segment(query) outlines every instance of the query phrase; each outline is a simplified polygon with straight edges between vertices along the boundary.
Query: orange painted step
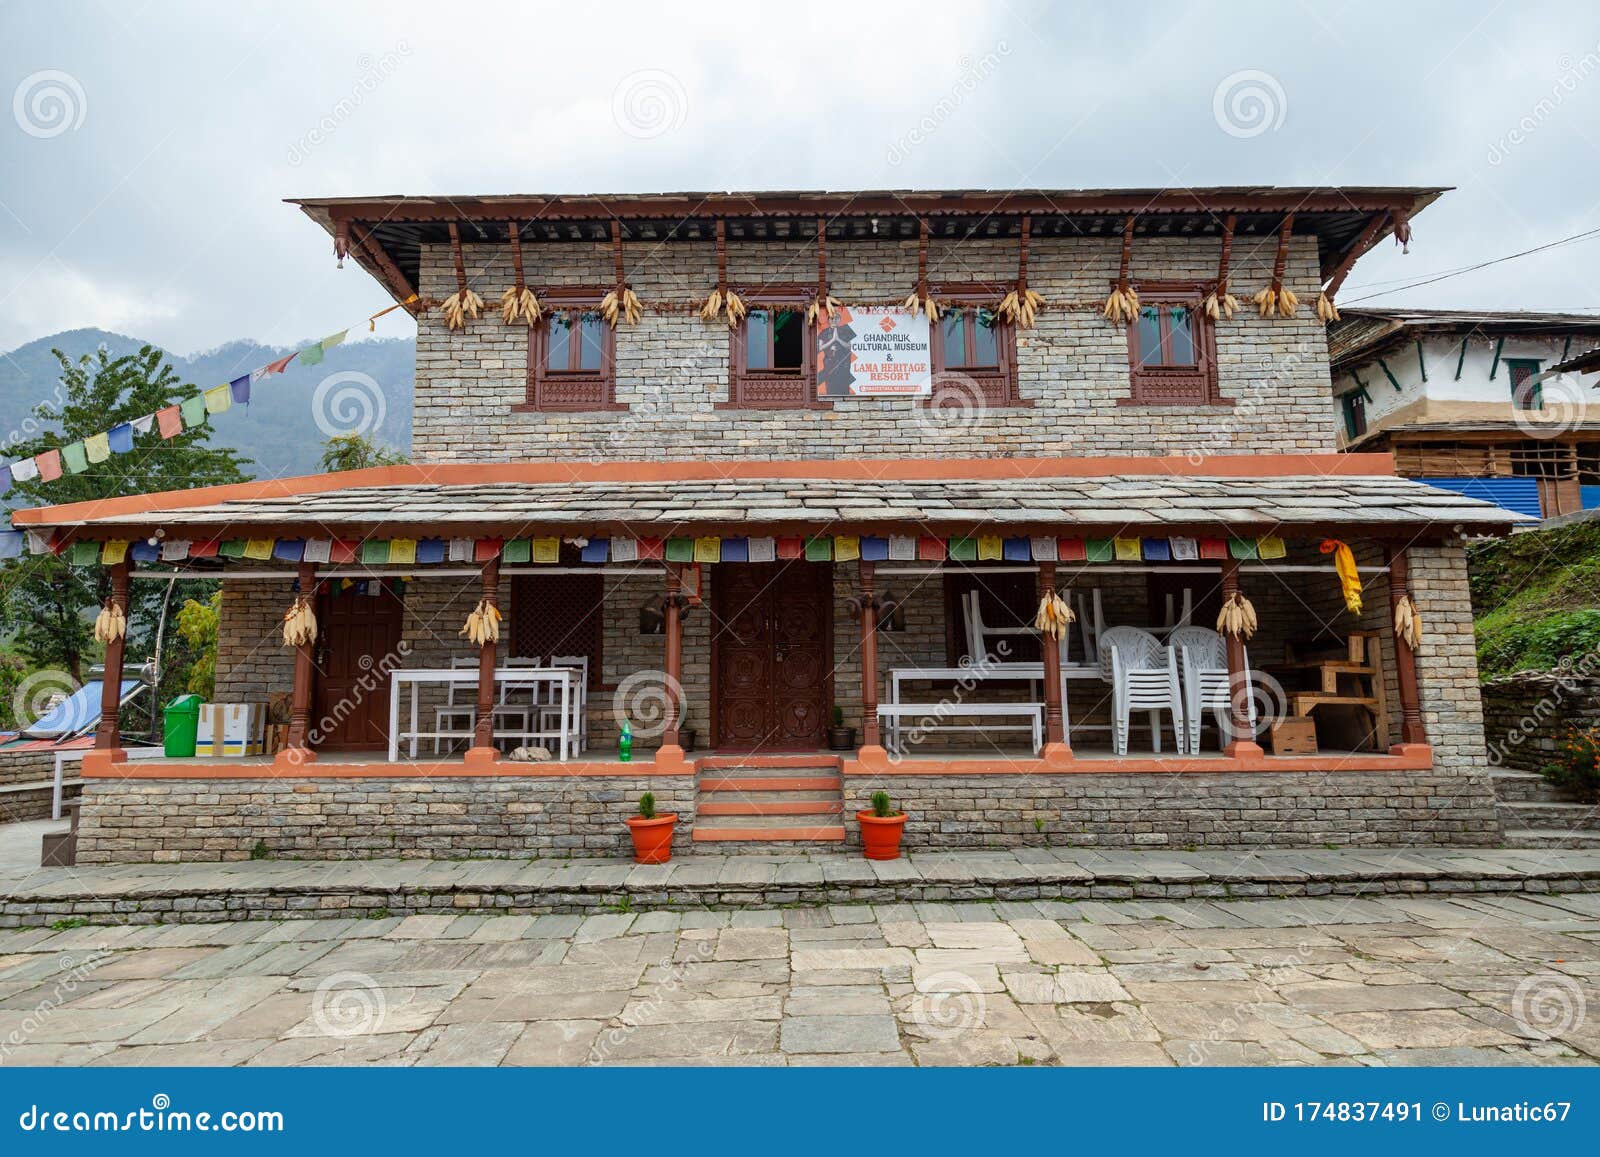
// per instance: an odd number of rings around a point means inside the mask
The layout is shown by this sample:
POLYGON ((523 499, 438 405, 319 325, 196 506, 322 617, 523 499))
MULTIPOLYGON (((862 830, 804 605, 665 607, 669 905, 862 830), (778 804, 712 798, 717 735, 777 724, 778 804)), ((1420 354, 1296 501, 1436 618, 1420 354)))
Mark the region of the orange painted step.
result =
POLYGON ((734 792, 803 791, 838 791, 842 789, 842 778, 834 776, 792 777, 760 776, 756 777, 718 778, 701 779, 698 789, 703 792, 726 791, 734 792))
POLYGON ((842 802, 835 800, 800 800, 779 801, 700 802, 696 807, 696 816, 729 815, 841 815, 843 810, 842 802))
POLYGON ((809 769, 830 768, 842 770, 843 758, 815 753, 796 753, 772 755, 714 755, 702 757, 694 761, 701 770, 752 769, 765 768, 805 768, 809 769))
POLYGON ((696 823, 693 832, 693 841, 698 842, 774 842, 778 841, 843 842, 845 838, 845 828, 841 825, 830 825, 806 827, 713 827, 696 823))

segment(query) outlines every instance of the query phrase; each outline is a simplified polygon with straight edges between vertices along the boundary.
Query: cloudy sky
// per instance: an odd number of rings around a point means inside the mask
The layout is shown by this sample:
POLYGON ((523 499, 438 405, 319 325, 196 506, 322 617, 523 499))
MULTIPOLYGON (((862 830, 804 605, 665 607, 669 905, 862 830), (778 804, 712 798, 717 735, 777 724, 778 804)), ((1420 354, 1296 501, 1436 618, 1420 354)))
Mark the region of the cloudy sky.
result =
MULTIPOLYGON (((1341 0, 1074 6, 1013 0, 888 6, 602 4, 236 3, 90 2, 0 8, 0 90, 13 96, 0 127, 0 350, 71 327, 96 326, 154 339, 183 354, 242 336, 283 343, 328 332, 388 302, 354 263, 336 271, 327 237, 281 198, 314 195, 787 189, 1412 184, 1458 187, 1417 220, 1409 257, 1385 246, 1356 267, 1342 302, 1382 289, 1389 304, 1600 310, 1600 236, 1397 295, 1391 287, 1600 228, 1600 10, 1579 4, 1473 3, 1425 6, 1341 0)), ((408 332, 396 313, 388 333, 408 332)))

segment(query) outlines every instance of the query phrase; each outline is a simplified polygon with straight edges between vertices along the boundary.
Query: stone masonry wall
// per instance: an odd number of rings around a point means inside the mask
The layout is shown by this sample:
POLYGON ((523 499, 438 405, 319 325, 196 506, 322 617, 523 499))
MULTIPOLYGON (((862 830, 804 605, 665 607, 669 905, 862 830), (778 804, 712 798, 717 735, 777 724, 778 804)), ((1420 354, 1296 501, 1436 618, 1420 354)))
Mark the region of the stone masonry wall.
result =
MULTIPOLYGON (((651 311, 648 303, 702 297, 715 285, 714 246, 708 243, 628 244, 625 259, 630 283, 648 307, 640 323, 616 331, 616 400, 628 410, 587 413, 512 413, 525 400, 529 333, 524 325, 505 325, 493 309, 462 331, 450 332, 436 309, 419 318, 412 447, 417 461, 518 461, 534 459, 767 459, 853 457, 1329 452, 1337 448, 1324 329, 1307 307, 1294 319, 1261 320, 1249 307, 1216 327, 1219 385, 1228 406, 1130 406, 1126 333, 1089 310, 1046 309, 1034 330, 1018 335, 1019 393, 1032 405, 989 409, 971 420, 933 424, 917 401, 880 398, 836 401, 827 409, 719 410, 728 397, 729 335, 723 323, 706 324, 689 310, 651 311)), ((1119 239, 1035 239, 1030 249, 1029 284, 1054 302, 1103 300, 1117 274, 1119 239)), ((916 242, 835 243, 827 255, 832 293, 843 302, 902 298, 916 282, 916 242)), ((609 287, 613 278, 609 244, 556 243, 524 247, 528 282, 533 285, 609 287)), ((1010 281, 1016 272, 1016 242, 982 240, 931 244, 928 269, 934 282, 1010 281)), ((1216 276, 1217 240, 1136 239, 1131 263, 1136 280, 1204 280, 1216 276)), ((815 251, 805 245, 729 243, 728 269, 734 283, 805 282, 815 277, 815 251)), ((491 303, 512 280, 506 245, 466 245, 468 281, 491 303)), ((1234 290, 1244 297, 1269 280, 1274 244, 1236 244, 1232 258, 1234 290)), ((1315 240, 1305 236, 1291 244, 1286 280, 1309 303, 1318 281, 1315 240)), ((420 293, 440 300, 455 291, 454 270, 447 246, 424 250, 420 293)))
MULTIPOLYGON (((1021 776, 852 776, 845 783, 845 815, 869 807, 872 791, 887 790, 908 816, 903 845, 909 848, 966 848, 1043 846, 1145 847, 1340 846, 1497 845, 1502 838, 1494 797, 1484 778, 1438 769, 1428 772, 1354 772, 1202 774, 1076 774, 1021 776)), ((847 824, 848 839, 859 840, 855 824, 847 824)))
POLYGON ((1481 690, 1489 764, 1527 771, 1541 771, 1573 728, 1591 726, 1600 718, 1600 677, 1578 675, 1570 672, 1525 672, 1483 683, 1481 690))
POLYGON ((86 780, 79 827, 78 864, 248 860, 259 841, 276 857, 314 859, 582 856, 620 856, 632 852, 624 818, 637 813, 637 799, 647 789, 656 795, 659 812, 679 814, 674 847, 687 852, 694 809, 694 780, 689 776, 659 777, 634 775, 603 776, 201 780, 86 780))

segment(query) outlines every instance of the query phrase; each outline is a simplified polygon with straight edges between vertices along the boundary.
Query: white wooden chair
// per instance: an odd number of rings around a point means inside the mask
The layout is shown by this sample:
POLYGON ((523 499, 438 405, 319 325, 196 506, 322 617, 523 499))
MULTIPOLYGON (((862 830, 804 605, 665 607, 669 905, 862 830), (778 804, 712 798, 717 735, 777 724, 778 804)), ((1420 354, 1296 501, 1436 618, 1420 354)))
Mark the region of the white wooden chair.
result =
MULTIPOLYGON (((1179 655, 1188 737, 1187 752, 1192 755, 1199 753, 1202 716, 1207 710, 1216 714, 1220 746, 1225 746, 1231 734, 1231 688, 1226 653, 1226 642, 1218 632, 1201 626, 1182 626, 1172 632, 1169 638, 1170 648, 1179 655)), ((1251 681, 1247 650, 1244 665, 1244 695, 1252 735, 1258 718, 1254 698, 1249 692, 1251 681)))
MULTIPOLYGON (((577 671, 579 675, 573 680, 567 727, 574 754, 581 754, 586 750, 588 733, 587 714, 587 689, 589 678, 589 657, 585 655, 553 655, 547 666, 554 668, 565 668, 577 671)), ((552 730, 560 714, 559 696, 553 685, 545 685, 551 699, 540 706, 541 731, 552 730)))
MULTIPOLYGON (((517 739, 525 743, 532 733, 532 722, 538 705, 536 686, 507 684, 502 682, 499 687, 496 705, 492 714, 493 728, 496 739, 517 739)), ((513 657, 501 661, 505 668, 538 668, 544 664, 540 657, 513 657)))
MULTIPOLYGON (((458 738, 470 741, 474 738, 477 710, 477 682, 453 681, 446 684, 445 705, 436 708, 434 730, 438 734, 433 738, 433 754, 440 755, 442 742, 448 737, 452 745, 458 738)), ((454 657, 450 664, 452 668, 477 668, 478 658, 454 657)))
POLYGON ((1114 754, 1127 755, 1131 714, 1135 709, 1148 711, 1152 747, 1155 753, 1161 753, 1161 711, 1171 712, 1176 748, 1182 754, 1186 745, 1184 730, 1184 712, 1176 659, 1173 651, 1148 632, 1137 627, 1117 626, 1105 630, 1099 637, 1099 664, 1102 680, 1112 685, 1112 737, 1114 754))
POLYGON ((980 602, 981 591, 974 589, 962 595, 967 643, 967 652, 973 664, 984 662, 990 654, 990 637, 1019 637, 1034 634, 1032 625, 1009 627, 987 625, 982 618, 980 602))

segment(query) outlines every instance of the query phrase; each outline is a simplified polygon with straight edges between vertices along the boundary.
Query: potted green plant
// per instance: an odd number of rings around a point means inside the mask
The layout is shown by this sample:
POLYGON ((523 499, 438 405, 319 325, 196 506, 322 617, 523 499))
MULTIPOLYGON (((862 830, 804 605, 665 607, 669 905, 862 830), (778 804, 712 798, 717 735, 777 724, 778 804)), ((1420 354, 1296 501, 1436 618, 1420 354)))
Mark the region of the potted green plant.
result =
POLYGON ((864 857, 873 860, 890 860, 899 858, 901 841, 906 818, 905 812, 895 811, 889 793, 879 790, 871 795, 871 809, 857 812, 864 857))
POLYGON ((638 814, 625 820, 633 842, 635 862, 646 864, 660 864, 670 861, 672 840, 677 817, 675 813, 657 815, 655 799, 652 792, 646 792, 640 797, 638 814))
POLYGON ((828 748, 834 751, 853 751, 856 746, 856 728, 845 726, 843 708, 835 704, 832 709, 832 725, 828 729, 828 748))

